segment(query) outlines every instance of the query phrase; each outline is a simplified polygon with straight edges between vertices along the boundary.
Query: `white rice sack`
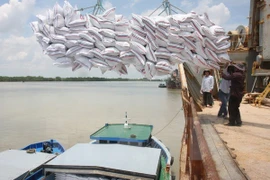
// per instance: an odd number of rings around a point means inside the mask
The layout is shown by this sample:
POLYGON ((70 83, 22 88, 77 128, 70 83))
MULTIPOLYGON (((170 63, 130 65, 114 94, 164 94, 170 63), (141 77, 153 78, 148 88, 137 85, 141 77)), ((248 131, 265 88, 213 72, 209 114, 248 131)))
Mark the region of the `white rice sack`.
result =
POLYGON ((196 45, 196 50, 194 51, 205 59, 208 59, 208 57, 205 52, 205 50, 202 45, 200 41, 198 41, 194 44, 196 45))
POLYGON ((217 62, 210 60, 207 61, 208 67, 209 67, 213 69, 215 69, 219 70, 220 68, 219 64, 217 62))
POLYGON ((130 41, 130 35, 132 35, 128 32, 115 32, 115 39, 118 41, 127 41, 125 42, 130 41))
POLYGON ((194 50, 195 52, 196 48, 196 45, 191 41, 185 37, 181 37, 185 40, 184 45, 191 50, 194 50))
POLYGON ((88 29, 84 26, 76 26, 68 28, 70 29, 71 33, 87 33, 88 31, 88 29))
POLYGON ((155 32, 156 31, 154 31, 147 26, 145 26, 144 29, 147 34, 147 36, 150 36, 152 40, 153 38, 155 40, 156 39, 155 35, 156 37, 155 32))
POLYGON ((85 26, 86 24, 86 19, 84 18, 82 19, 77 19, 72 21, 68 23, 68 27, 74 27, 81 26, 85 26))
POLYGON ((59 15, 64 16, 63 8, 56 2, 56 3, 53 8, 54 17, 58 16, 57 15, 57 14, 61 14, 59 15))
POLYGON ((160 47, 156 49, 156 52, 163 53, 170 53, 170 52, 167 48, 161 47, 160 47))
POLYGON ((42 39, 42 43, 43 42, 47 44, 50 44, 51 42, 51 40, 49 38, 45 37, 43 37, 42 39))
POLYGON ((142 22, 146 25, 144 26, 148 26, 151 30, 155 31, 157 28, 154 21, 150 18, 145 16, 143 17, 142 18, 142 22))
POLYGON ((47 12, 47 22, 49 25, 53 25, 54 17, 55 19, 53 11, 49 9, 47 12))
POLYGON ((175 34, 176 34, 176 35, 180 33, 181 31, 180 27, 178 26, 170 26, 168 30, 170 32, 168 33, 175 34))
POLYGON ((189 50, 186 46, 183 51, 181 51, 182 56, 183 56, 186 61, 192 61, 193 59, 193 55, 191 51, 190 52, 190 48, 189 50))
POLYGON ((114 47, 111 47, 107 48, 105 50, 101 51, 102 56, 103 55, 114 56, 119 56, 120 55, 120 51, 116 48, 114 47))
POLYGON ((189 24, 191 23, 183 23, 179 25, 181 31, 188 32, 194 32, 195 30, 192 25, 189 24))
POLYGON ((131 36, 131 40, 136 42, 144 46, 149 43, 146 39, 138 35, 139 34, 132 33, 131 36))
POLYGON ((101 51, 102 51, 106 48, 103 44, 102 41, 100 41, 96 39, 95 40, 95 44, 94 42, 95 46, 96 47, 101 51))
POLYGON ((151 36, 150 37, 147 33, 146 39, 149 43, 152 50, 156 50, 158 47, 158 45, 156 43, 156 39, 152 39, 151 36))
POLYGON ((89 33, 79 33, 79 37, 81 37, 81 38, 90 42, 94 43, 95 41, 91 36, 89 33))
POLYGON ((175 34, 170 33, 169 32, 168 37, 169 42, 179 44, 183 44, 184 43, 184 39, 179 36, 175 34))
MULTIPOLYGON (((34 34, 37 36, 35 37, 39 40, 42 40, 45 36, 41 31, 40 33, 38 32, 34 34)), ((46 36, 46 38, 47 38, 47 37, 46 36)))
POLYGON ((124 75, 128 74, 128 73, 127 69, 125 65, 121 63, 118 63, 112 70, 116 72, 120 75, 124 75))
POLYGON ((47 24, 44 24, 43 27, 43 31, 42 31, 45 35, 46 37, 50 37, 51 34, 55 34, 54 27, 47 24))
POLYGON ((222 45, 223 45, 228 43, 229 36, 220 36, 222 37, 217 37, 216 41, 214 43, 219 46, 222 45))
POLYGON ((113 7, 111 8, 106 10, 102 15, 102 17, 106 19, 111 21, 115 21, 115 9, 117 8, 113 7))
POLYGON ((173 62, 175 64, 183 63, 189 61, 186 59, 185 58, 182 54, 178 53, 172 53, 170 59, 169 58, 170 62, 173 62))
POLYGON ((112 56, 104 55, 105 60, 109 65, 110 66, 114 67, 115 66, 120 63, 122 63, 122 61, 119 57, 115 56, 112 56))
POLYGON ((142 21, 142 17, 138 15, 134 14, 132 14, 132 20, 133 24, 138 25, 140 27, 144 27, 144 23, 142 21))
POLYGON ((56 28, 60 28, 65 27, 65 21, 63 16, 59 14, 57 14, 54 19, 53 24, 54 27, 56 28))
POLYGON ((168 17, 158 16, 157 16, 153 18, 157 25, 161 27, 166 28, 170 27, 170 23, 168 19, 168 17))
POLYGON ((166 39, 168 39, 168 33, 165 29, 161 28, 157 28, 156 30, 156 34, 157 34, 162 37, 166 39))
POLYGON ((131 50, 132 54, 133 52, 135 56, 134 61, 135 59, 135 65, 144 66, 145 64, 145 60, 146 62, 145 56, 139 53, 134 50, 131 50))
POLYGON ((123 21, 116 22, 115 25, 115 31, 126 32, 128 31, 129 27, 129 22, 127 21, 121 20, 123 21))
POLYGON ((99 29, 94 27, 89 27, 88 32, 91 33, 89 34, 93 36, 93 38, 95 38, 100 41, 102 41, 103 37, 100 33, 99 35, 99 29))
POLYGON ((49 56, 53 59, 60 58, 60 57, 64 57, 66 53, 62 51, 45 51, 44 53, 49 56))
POLYGON ((82 47, 78 46, 73 46, 75 47, 71 47, 71 48, 67 50, 66 55, 67 56, 71 57, 75 56, 75 55, 78 51, 82 49, 82 47))
POLYGON ((201 26, 201 28, 206 37, 213 41, 217 40, 216 39, 216 36, 213 34, 212 33, 208 27, 206 26, 201 26))
POLYGON ((59 35, 63 35, 71 33, 70 29, 66 27, 61 27, 63 28, 55 28, 55 33, 59 35))
POLYGON ((67 48, 70 48, 78 45, 78 41, 76 40, 66 40, 65 45, 67 48))
POLYGON ((65 37, 67 40, 80 40, 81 38, 79 34, 77 33, 74 33, 70 34, 66 34, 65 37))
POLYGON ((204 48, 205 46, 205 41, 201 34, 199 32, 195 31, 193 34, 193 35, 195 39, 195 41, 199 41, 204 48))
POLYGON ((205 43, 206 47, 213 51, 217 53, 223 53, 227 52, 227 51, 230 46, 230 42, 228 42, 221 47, 217 47, 210 39, 206 38, 205 39, 205 43))
POLYGON ((130 50, 130 44, 127 42, 116 41, 115 43, 115 47, 120 51, 126 51, 130 50))
POLYGON ((114 23, 108 20, 102 19, 101 20, 100 18, 99 23, 102 29, 108 29, 115 30, 115 26, 114 23))
POLYGON ((148 79, 152 79, 156 74, 156 68, 154 63, 153 62, 149 62, 149 61, 145 63, 145 69, 144 67, 145 71, 145 72, 144 76, 148 79))
POLYGON ((157 62, 156 56, 155 56, 154 52, 150 46, 152 45, 147 45, 146 48, 146 57, 149 61, 150 60, 154 62, 157 62))
POLYGON ((49 46, 48 47, 46 50, 48 52, 52 52, 57 51, 66 52, 66 48, 65 45, 61 44, 52 44, 49 46))
POLYGON ((177 44, 173 43, 168 43, 167 49, 171 52, 174 53, 179 53, 184 50, 184 46, 182 45, 177 44))
POLYGON ((203 58, 199 55, 198 54, 194 54, 193 57, 193 63, 201 67, 208 67, 208 63, 206 62, 204 58, 203 58))
POLYGON ((115 21, 116 23, 122 21, 123 19, 123 15, 115 15, 115 21))
POLYGON ((202 25, 206 25, 208 27, 213 26, 211 25, 215 25, 214 24, 209 18, 207 14, 208 13, 203 13, 205 14, 202 14, 198 16, 201 21, 203 22, 202 25))
POLYGON ((171 55, 170 51, 169 53, 163 52, 159 52, 157 51, 154 53, 157 59, 170 59, 171 55))
POLYGON ((89 60, 94 66, 95 67, 110 69, 110 67, 107 62, 104 61, 106 60, 96 58, 92 58, 89 60))
POLYGON ((60 43, 65 44, 66 40, 65 36, 59 35, 51 34, 50 38, 51 36, 51 42, 56 43, 60 43))
POLYGON ((78 46, 85 48, 91 49, 94 48, 94 43, 88 41, 82 40, 78 40, 78 46))
POLYGON ((47 24, 47 17, 43 15, 36 15, 36 16, 38 19, 38 23, 44 25, 42 24, 47 24))
MULTIPOLYGON (((218 58, 219 59, 224 62, 230 62, 231 61, 229 56, 228 53, 220 53, 222 54, 217 54, 218 58)), ((218 61, 217 60, 217 62, 218 62, 218 61)))
POLYGON ((100 34, 106 37, 113 38, 115 38, 115 31, 114 31, 110 29, 100 29, 99 32, 100 34))
POLYGON ((123 51, 121 52, 120 53, 120 58, 124 61, 122 62, 127 61, 133 61, 133 60, 135 57, 134 53, 130 51, 123 51))
POLYGON ((145 73, 145 66, 143 65, 133 64, 133 65, 136 69, 137 71, 144 75, 145 73))
POLYGON ((71 63, 75 60, 73 58, 67 57, 63 57, 55 59, 55 62, 60 63, 71 63))
POLYGON ((40 45, 41 46, 43 51, 47 51, 46 50, 49 45, 41 40, 37 40, 40 45))
POLYGON ((92 70, 90 69, 94 66, 93 65, 90 61, 88 57, 82 56, 76 56, 75 62, 79 63, 80 65, 85 67, 89 70, 92 70))
POLYGON ((218 36, 225 35, 225 31, 224 28, 221 27, 217 25, 214 25, 209 28, 212 34, 216 36, 218 36))
POLYGON ((90 50, 86 48, 83 48, 77 52, 75 57, 80 56, 84 56, 89 58, 87 59, 91 58, 94 58, 94 54, 91 52, 90 51, 90 50))
POLYGON ((206 60, 207 59, 209 59, 214 61, 219 62, 221 61, 218 56, 217 56, 215 52, 214 52, 208 48, 205 48, 205 53, 207 56, 206 60))
POLYGON ((131 28, 130 26, 132 33, 133 33, 138 35, 144 38, 145 38, 146 34, 146 33, 143 28, 136 25, 131 25, 131 28))
POLYGON ((205 36, 205 35, 201 27, 203 27, 198 23, 199 22, 194 19, 192 19, 190 23, 191 25, 192 27, 193 25, 194 30, 198 32, 203 36, 205 36))
POLYGON ((83 66, 79 64, 80 63, 74 62, 72 68, 72 70, 73 72, 81 68, 83 66))
POLYGON ((95 27, 99 29, 101 28, 99 21, 100 19, 97 17, 93 15, 89 14, 91 24, 95 27))
POLYGON ((155 66, 157 71, 161 72, 162 73, 170 74, 173 70, 173 69, 169 61, 167 60, 159 60, 155 66))
POLYGON ((158 34, 156 34, 156 44, 159 46, 163 47, 167 47, 169 42, 169 41, 158 34))
POLYGON ((103 55, 102 55, 100 50, 96 48, 92 49, 89 51, 89 52, 93 54, 94 56, 95 57, 101 60, 105 60, 103 55))
POLYGON ((39 28, 38 21, 33 21, 35 22, 31 22, 30 25, 34 33, 35 33, 39 32, 39 28))
POLYGON ((72 16, 73 12, 74 12, 74 8, 72 7, 68 1, 64 1, 63 10, 64 17, 68 17, 72 16))
POLYGON ((144 46, 137 42, 133 41, 130 42, 131 48, 134 52, 135 51, 140 54, 146 54, 146 48, 144 46))
POLYGON ((111 38, 104 37, 102 41, 103 45, 106 47, 114 47, 115 45, 115 39, 111 38))

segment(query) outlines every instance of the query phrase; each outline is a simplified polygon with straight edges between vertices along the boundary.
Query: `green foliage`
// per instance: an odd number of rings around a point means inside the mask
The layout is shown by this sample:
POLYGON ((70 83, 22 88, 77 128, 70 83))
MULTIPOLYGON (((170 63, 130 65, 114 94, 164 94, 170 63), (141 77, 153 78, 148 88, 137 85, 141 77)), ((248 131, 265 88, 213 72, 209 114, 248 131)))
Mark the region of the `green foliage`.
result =
MULTIPOLYGON (((145 78, 139 79, 115 78, 110 78, 92 77, 72 77, 62 78, 58 76, 54 78, 49 77, 35 76, 20 76, 12 77, 4 76, 0 76, 0 82, 29 82, 48 81, 151 81, 145 78)), ((153 81, 162 81, 158 79, 159 80, 150 80, 153 81)))

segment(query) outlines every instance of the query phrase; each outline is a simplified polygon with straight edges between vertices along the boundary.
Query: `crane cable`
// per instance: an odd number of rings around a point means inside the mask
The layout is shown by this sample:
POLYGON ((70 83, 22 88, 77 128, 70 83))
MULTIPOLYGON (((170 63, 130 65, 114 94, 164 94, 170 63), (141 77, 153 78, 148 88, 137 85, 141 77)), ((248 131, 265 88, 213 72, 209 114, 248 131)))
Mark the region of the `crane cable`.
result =
POLYGON ((173 122, 177 116, 181 111, 182 110, 184 109, 182 107, 175 115, 164 127, 154 134, 154 136, 160 133, 161 132, 173 122))

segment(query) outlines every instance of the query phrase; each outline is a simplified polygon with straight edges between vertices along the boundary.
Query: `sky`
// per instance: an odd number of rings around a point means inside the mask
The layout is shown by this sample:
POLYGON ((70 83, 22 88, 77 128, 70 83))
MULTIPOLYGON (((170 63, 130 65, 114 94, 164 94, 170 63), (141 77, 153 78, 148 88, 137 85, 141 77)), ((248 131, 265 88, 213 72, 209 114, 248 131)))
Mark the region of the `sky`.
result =
MULTIPOLYGON (((59 68, 53 65, 53 60, 46 55, 44 55, 40 46, 36 40, 29 23, 37 20, 36 15, 40 14, 45 15, 47 10, 52 9, 56 2, 63 6, 65 0, 0 0, 0 76, 35 76, 54 77, 58 76, 63 77, 109 77, 116 78, 120 77, 125 78, 142 78, 143 76, 132 67, 128 68, 128 75, 119 76, 116 72, 107 72, 103 75, 100 70, 95 68, 90 71, 84 68, 82 68, 74 72, 72 72, 71 68, 59 68)), ((206 12, 214 23, 223 27, 226 31, 235 30, 240 25, 248 26, 248 18, 249 14, 250 0, 176 0, 169 0, 170 3, 185 12, 194 11, 199 14, 206 12)), ((121 14, 128 19, 130 19, 132 13, 147 16, 162 4, 162 0, 103 0, 103 5, 105 8, 116 7, 116 14, 121 14)), ((74 7, 76 4, 78 8, 83 8, 95 5, 96 0, 69 0, 70 4, 74 7)), ((89 13, 89 10, 85 10, 84 13, 89 13)), ((161 12, 163 10, 159 9, 157 13, 161 12)), ((179 14, 181 12, 176 10, 179 14)))

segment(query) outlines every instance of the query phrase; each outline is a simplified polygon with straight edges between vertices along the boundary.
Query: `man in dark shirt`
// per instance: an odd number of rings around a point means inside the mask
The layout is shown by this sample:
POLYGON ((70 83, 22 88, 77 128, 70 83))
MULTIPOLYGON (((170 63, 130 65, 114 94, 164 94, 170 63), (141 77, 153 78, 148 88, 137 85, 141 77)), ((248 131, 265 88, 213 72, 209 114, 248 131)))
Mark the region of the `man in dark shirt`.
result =
POLYGON ((245 74, 244 76, 245 66, 242 64, 231 64, 233 65, 229 65, 228 69, 230 69, 230 71, 227 75, 223 73, 221 77, 227 80, 231 80, 230 95, 228 108, 229 114, 229 123, 224 125, 232 126, 236 125, 241 127, 242 123, 239 108, 241 103, 244 91, 244 86, 245 74))

